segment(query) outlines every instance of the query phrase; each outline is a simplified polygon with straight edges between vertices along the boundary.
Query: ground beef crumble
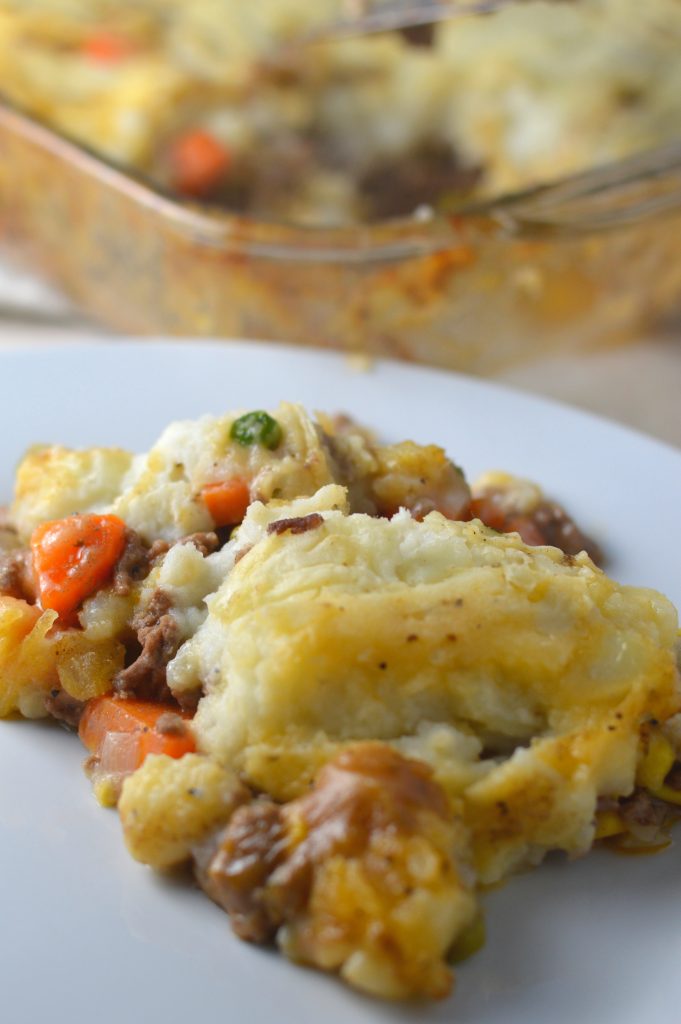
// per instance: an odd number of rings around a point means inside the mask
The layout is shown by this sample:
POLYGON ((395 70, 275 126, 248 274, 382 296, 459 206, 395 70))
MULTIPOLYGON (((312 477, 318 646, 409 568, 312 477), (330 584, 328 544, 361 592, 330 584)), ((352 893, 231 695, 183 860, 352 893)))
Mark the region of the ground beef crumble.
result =
POLYGON ((271 941, 280 923, 279 916, 269 912, 265 896, 265 886, 271 874, 282 861, 286 851, 286 830, 281 807, 268 800, 263 799, 237 809, 227 827, 195 853, 195 870, 198 882, 207 894, 230 915, 230 920, 235 933, 244 940, 257 943, 271 941))
POLYGON ((134 617, 131 624, 141 648, 140 653, 131 664, 120 672, 114 679, 114 690, 120 696, 159 701, 168 701, 172 698, 166 679, 166 667, 175 655, 181 642, 179 627, 170 612, 172 600, 162 589, 157 589, 147 606, 134 617))
POLYGON ((676 791, 681 791, 681 763, 676 762, 668 774, 665 780, 665 784, 676 791))
POLYGON ((134 530, 127 528, 125 538, 125 548, 115 568, 112 584, 113 592, 120 596, 127 596, 130 592, 135 583, 142 581, 148 575, 153 561, 149 547, 142 540, 134 530))
POLYGON ((30 551, 23 549, 4 551, 0 550, 0 595, 26 600, 32 603, 35 599, 35 593, 30 551))
POLYGON ((86 702, 76 699, 60 688, 55 688, 50 691, 45 700, 45 708, 52 717, 77 730, 86 702))
MULTIPOLYGON (((140 582, 147 577, 156 559, 166 554, 173 545, 163 540, 157 540, 149 547, 134 530, 128 528, 126 532, 126 542, 124 550, 115 568, 112 584, 113 593, 122 596, 127 596, 135 584, 140 582)), ((192 544, 204 558, 220 549, 221 542, 217 534, 211 531, 193 534, 180 539, 177 544, 192 544)))
POLYGON ((204 558, 212 554, 218 550, 223 546, 224 541, 219 537, 217 532, 212 531, 191 534, 181 539, 178 543, 183 544, 192 544, 204 558))
POLYGON ((626 824, 632 826, 645 829, 664 829, 675 815, 669 805, 654 797, 644 789, 638 789, 630 796, 619 801, 619 813, 626 824))
POLYGON ((8 509, 0 506, 0 595, 26 600, 32 603, 35 599, 35 590, 32 563, 30 551, 21 544, 17 531, 10 519, 8 509))
POLYGON ((324 520, 322 515, 318 513, 312 513, 305 516, 299 517, 286 518, 270 523, 267 528, 268 535, 280 535, 287 532, 294 534, 302 534, 319 527, 323 524, 324 520))
POLYGON ((561 506, 552 502, 542 502, 531 514, 531 518, 544 539, 545 543, 559 548, 568 556, 575 556, 582 550, 586 551, 596 564, 600 564, 603 560, 603 554, 598 544, 590 537, 583 532, 561 506))
POLYGON ((186 722, 179 714, 169 711, 160 715, 156 723, 155 730, 163 735, 183 737, 187 735, 188 729, 186 722))
POLYGON ((262 797, 236 810, 227 826, 194 853, 197 880, 210 897, 229 913, 232 926, 239 937, 254 942, 271 942, 281 924, 295 920, 309 904, 315 874, 332 856, 364 857, 375 835, 383 832, 397 837, 419 834, 424 813, 446 821, 450 808, 443 791, 433 780, 428 766, 405 759, 381 743, 364 743, 344 752, 321 770, 310 792, 284 806, 262 797))

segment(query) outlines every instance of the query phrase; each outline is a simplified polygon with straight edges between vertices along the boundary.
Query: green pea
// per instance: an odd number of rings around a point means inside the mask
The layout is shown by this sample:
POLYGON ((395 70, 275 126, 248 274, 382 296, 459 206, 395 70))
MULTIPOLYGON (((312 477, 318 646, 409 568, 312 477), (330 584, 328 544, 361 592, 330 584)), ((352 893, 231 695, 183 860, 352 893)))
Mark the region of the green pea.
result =
POLYGON ((261 410, 248 413, 242 416, 233 423, 230 432, 230 438, 244 446, 259 444, 268 449, 273 450, 277 448, 281 442, 283 434, 282 429, 278 422, 266 412, 261 410))

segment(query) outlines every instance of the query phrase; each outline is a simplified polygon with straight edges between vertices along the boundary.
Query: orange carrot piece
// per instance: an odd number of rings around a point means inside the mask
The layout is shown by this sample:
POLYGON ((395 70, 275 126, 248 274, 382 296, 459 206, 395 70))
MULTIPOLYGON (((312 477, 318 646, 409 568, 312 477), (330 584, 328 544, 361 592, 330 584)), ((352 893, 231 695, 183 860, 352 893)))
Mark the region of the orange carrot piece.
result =
POLYGON ((89 59, 100 64, 117 64, 133 54, 135 50, 135 45, 128 37, 111 31, 103 29, 91 32, 84 40, 81 46, 81 52, 89 59))
POLYGON ((233 478, 226 481, 206 485, 201 492, 202 498, 214 522, 217 527, 228 526, 239 524, 243 519, 250 502, 250 493, 248 483, 241 478, 233 478))
POLYGON ((540 530, 529 515, 518 515, 508 519, 506 522, 504 532, 517 532, 520 536, 524 543, 530 546, 538 546, 545 545, 547 542, 540 530))
POLYGON ((46 522, 37 527, 31 538, 31 549, 39 603, 42 608, 55 610, 63 619, 69 619, 85 598, 96 591, 108 580, 125 546, 126 524, 115 515, 74 515, 61 520, 46 522))
POLYGON ((102 744, 108 732, 131 733, 145 729, 149 730, 154 728, 160 715, 169 708, 160 704, 132 699, 118 698, 109 695, 89 700, 80 721, 79 736, 89 751, 95 752, 102 744))
POLYGON ((506 532, 506 515, 502 508, 492 498, 486 497, 473 499, 470 504, 469 519, 479 519, 487 526, 500 532, 506 532))
POLYGON ((470 507, 470 518, 478 518, 487 526, 502 533, 517 532, 525 543, 531 546, 537 546, 546 544, 546 540, 539 529, 530 516, 521 513, 513 514, 508 514, 494 498, 489 496, 483 496, 472 501, 470 507))
POLYGON ((171 706, 149 702, 105 696, 89 701, 81 717, 79 728, 79 736, 88 750, 99 758, 99 767, 105 772, 128 773, 137 769, 149 754, 163 754, 177 759, 196 750, 195 742, 189 731, 181 734, 161 732, 158 727, 159 717, 170 712, 188 722, 191 716, 171 706))
POLYGON ((199 198, 208 196, 214 191, 226 174, 231 163, 231 156, 226 147, 208 132, 197 129, 185 133, 177 138, 171 147, 170 156, 172 182, 175 189, 183 194, 199 198))

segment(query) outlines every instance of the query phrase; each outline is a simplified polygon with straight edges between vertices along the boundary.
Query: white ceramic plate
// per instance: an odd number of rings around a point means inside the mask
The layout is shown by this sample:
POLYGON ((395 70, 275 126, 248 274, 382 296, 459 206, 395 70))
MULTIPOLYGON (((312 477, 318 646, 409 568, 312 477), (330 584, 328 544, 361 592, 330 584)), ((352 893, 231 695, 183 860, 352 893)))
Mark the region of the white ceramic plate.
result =
MULTIPOLYGON (((353 994, 333 979, 296 967, 272 953, 243 945, 231 936, 227 918, 198 891, 155 875, 132 861, 123 848, 116 814, 97 807, 79 768, 83 753, 75 736, 47 724, 0 722, 0 1017, 9 1024, 32 1024, 39 1021, 105 1024, 216 1022, 235 1024, 329 1024, 452 1020, 461 1024, 677 1024, 681 1018, 681 858, 676 848, 655 857, 626 858, 598 851, 577 864, 551 863, 486 896, 489 938, 485 950, 459 969, 457 992, 444 1005, 408 1007, 383 1005, 353 994)), ((14 464, 26 446, 42 439, 73 445, 116 444, 144 450, 169 420, 239 407, 270 406, 282 398, 301 401, 314 408, 351 411, 389 438, 440 442, 471 474, 497 466, 536 478, 602 541, 610 557, 610 572, 621 580, 657 587, 681 604, 681 452, 568 408, 461 377, 384 363, 367 374, 353 372, 341 357, 255 345, 114 343, 1 355, 0 496, 9 497, 14 464)))

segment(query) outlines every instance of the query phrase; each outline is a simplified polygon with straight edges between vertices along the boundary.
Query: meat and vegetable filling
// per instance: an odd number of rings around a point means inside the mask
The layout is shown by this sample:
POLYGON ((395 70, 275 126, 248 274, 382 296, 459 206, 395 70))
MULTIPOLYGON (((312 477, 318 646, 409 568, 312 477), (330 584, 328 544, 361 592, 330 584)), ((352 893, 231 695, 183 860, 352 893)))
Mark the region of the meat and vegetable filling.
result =
POLYGON ((347 417, 309 416, 299 405, 172 424, 145 456, 112 449, 33 448, 19 466, 13 503, 0 524, 0 714, 55 718, 77 730, 89 754, 85 767, 101 803, 117 806, 132 856, 159 870, 192 863, 200 885, 229 915, 235 932, 249 942, 275 942, 289 958, 332 971, 366 992, 390 998, 445 996, 452 986, 452 960, 480 945, 482 930, 478 890, 556 850, 583 854, 596 842, 660 846, 681 805, 681 729, 676 610, 660 594, 616 584, 594 565, 599 549, 536 484, 494 471, 472 486, 440 447, 406 442, 384 445, 347 417))

